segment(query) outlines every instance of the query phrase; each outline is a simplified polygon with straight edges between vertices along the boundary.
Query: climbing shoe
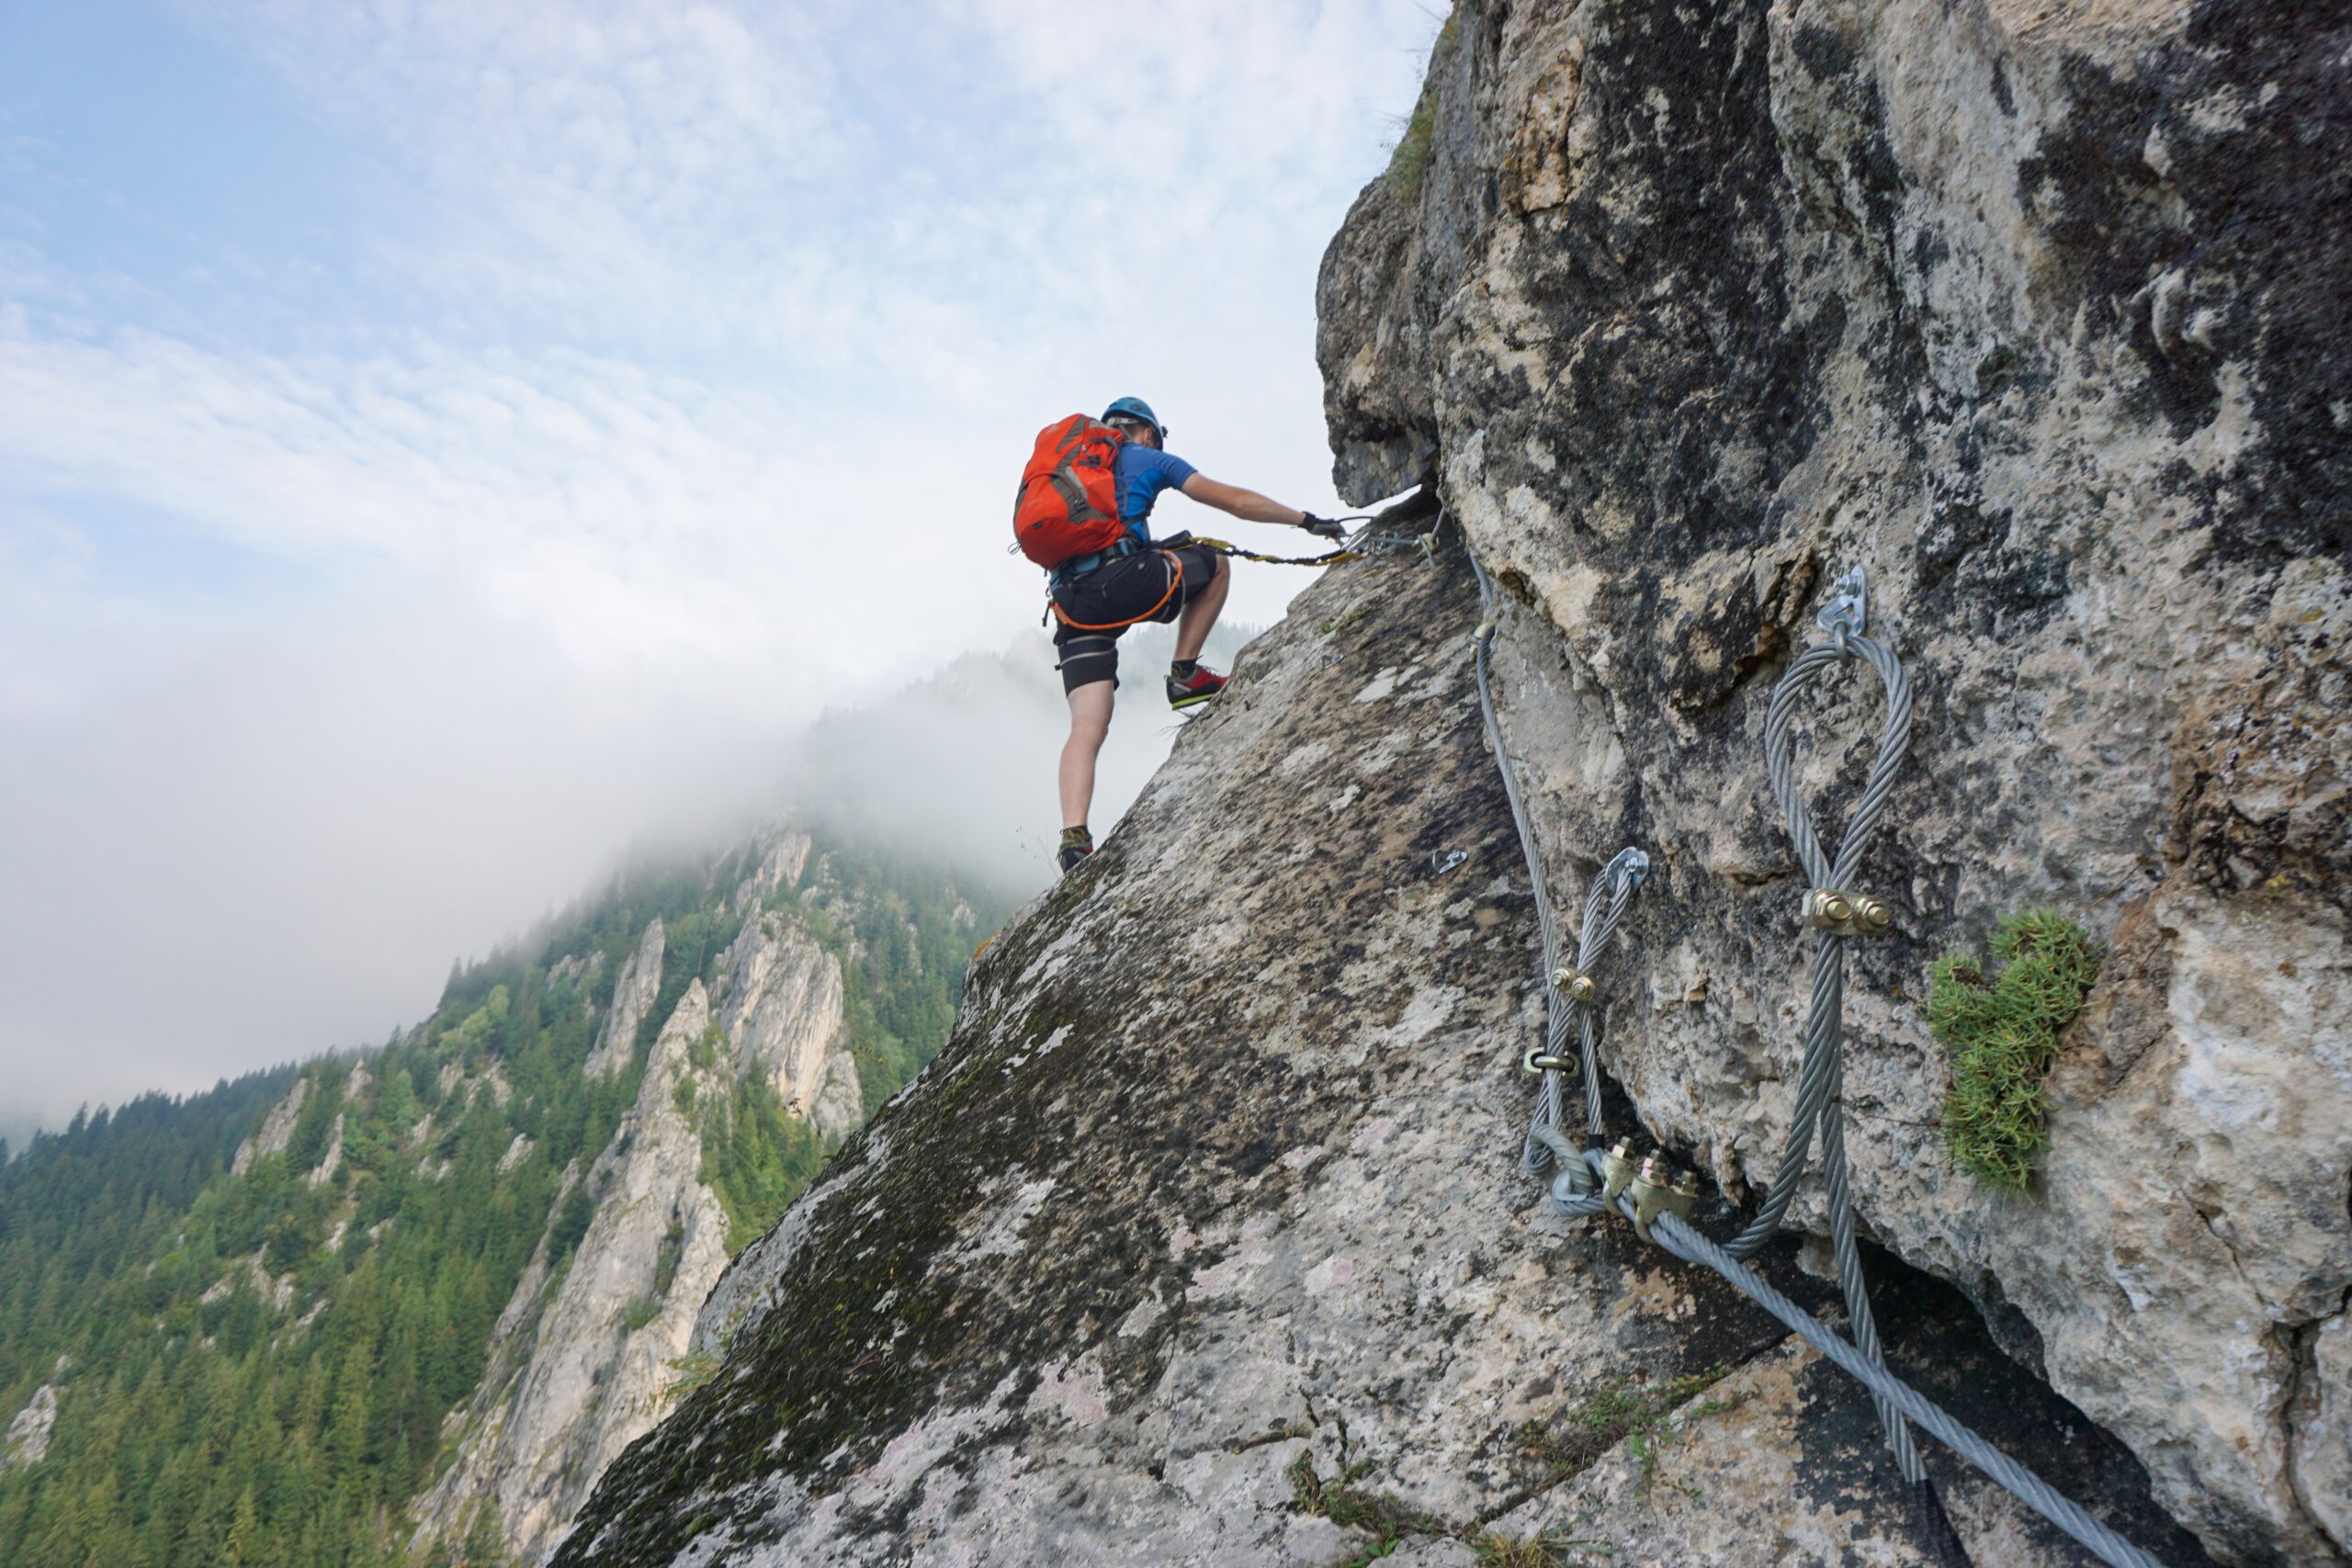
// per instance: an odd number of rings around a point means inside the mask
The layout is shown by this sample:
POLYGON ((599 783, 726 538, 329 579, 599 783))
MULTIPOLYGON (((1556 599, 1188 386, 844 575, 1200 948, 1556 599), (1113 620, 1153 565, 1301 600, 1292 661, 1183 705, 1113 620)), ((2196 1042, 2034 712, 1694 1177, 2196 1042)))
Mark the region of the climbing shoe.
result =
POLYGON ((1064 829, 1061 834, 1057 852, 1057 862, 1060 873, 1066 874, 1081 863, 1094 850, 1090 829, 1081 826, 1064 829))
POLYGON ((1227 678, 1202 668, 1193 661, 1179 661, 1171 664, 1167 682, 1167 691, 1171 709, 1181 710, 1204 703, 1216 697, 1227 684, 1227 678))

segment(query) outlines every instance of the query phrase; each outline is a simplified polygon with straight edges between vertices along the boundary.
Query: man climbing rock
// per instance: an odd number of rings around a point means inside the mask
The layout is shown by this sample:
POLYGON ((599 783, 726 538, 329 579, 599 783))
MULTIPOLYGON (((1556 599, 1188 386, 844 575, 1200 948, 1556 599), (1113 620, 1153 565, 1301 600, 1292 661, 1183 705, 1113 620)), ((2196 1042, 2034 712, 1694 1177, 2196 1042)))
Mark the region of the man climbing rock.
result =
POLYGON ((1171 709, 1183 710, 1212 701, 1227 681, 1196 662, 1228 594, 1230 570, 1227 558, 1181 534, 1155 543, 1148 531, 1149 513, 1160 492, 1170 489, 1243 520, 1303 527, 1329 538, 1341 536, 1342 526, 1206 476, 1164 449, 1166 429, 1147 402, 1125 396, 1111 404, 1102 418, 1125 438, 1115 457, 1114 479, 1123 535, 1114 545, 1055 567, 1049 583, 1057 624, 1055 641, 1072 721, 1059 761, 1059 791, 1063 825, 1057 860, 1065 874, 1093 852, 1086 818, 1094 785, 1097 757, 1108 732, 1117 680, 1117 639, 1128 626, 1146 621, 1176 623, 1176 643, 1165 686, 1171 709))

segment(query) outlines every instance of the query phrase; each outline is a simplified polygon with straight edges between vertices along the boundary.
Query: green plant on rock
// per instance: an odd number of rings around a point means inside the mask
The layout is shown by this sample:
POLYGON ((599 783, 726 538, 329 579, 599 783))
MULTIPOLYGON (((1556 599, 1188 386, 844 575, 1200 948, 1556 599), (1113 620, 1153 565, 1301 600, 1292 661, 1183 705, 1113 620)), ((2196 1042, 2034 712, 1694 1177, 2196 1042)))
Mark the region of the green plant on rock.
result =
POLYGON ((663 1393, 664 1404, 680 1402, 709 1382, 720 1368, 721 1362, 718 1357, 705 1351, 692 1351, 665 1363, 668 1368, 678 1374, 677 1380, 663 1393))
POLYGON ((2008 1190, 2026 1190, 2047 1137, 2043 1078, 2058 1052, 2062 1032, 2078 1017, 2098 974, 2098 953, 2081 927, 2052 909, 2025 909, 2002 918, 1989 947, 2000 971, 1988 978, 1984 963, 1973 954, 1951 953, 1931 964, 1926 1011, 1930 1028, 1951 1054, 1951 1077, 1939 1121, 1945 1144, 1955 1166, 1990 1184, 2008 1190))
POLYGON ((1572 1537, 1561 1530, 1545 1529, 1532 1537, 1521 1538, 1492 1530, 1482 1531, 1469 1541, 1479 1568, 1560 1568, 1571 1561, 1571 1554, 1592 1552, 1613 1556, 1612 1551, 1597 1543, 1572 1537))
POLYGON ((1353 1562, 1364 1562, 1387 1555, 1407 1534, 1441 1535, 1451 1533, 1444 1522, 1412 1507, 1390 1494, 1371 1492, 1355 1484, 1373 1468, 1368 1461, 1356 1459, 1342 1427, 1339 1472, 1328 1480, 1318 1472, 1311 1450, 1303 1451, 1283 1472, 1294 1487, 1293 1506, 1299 1512, 1324 1517, 1341 1528, 1369 1531, 1375 1539, 1373 1545, 1353 1562))
POLYGON ((1450 12, 1431 46, 1424 84, 1393 150, 1386 177, 1395 188, 1408 197, 1418 194, 1432 157, 1437 102, 1436 73, 1440 65, 1450 57, 1458 42, 1458 17, 1450 12))
POLYGON ((1531 1423, 1521 1430, 1520 1451, 1541 1464, 1551 1480, 1563 1480, 1583 1472, 1621 1443, 1626 1446, 1636 1466, 1638 1492, 1645 1495, 1656 1478, 1662 1450, 1674 1440, 1672 1419, 1679 1413, 1682 1423, 1735 1409, 1740 1399, 1715 1399, 1691 1404, 1696 1397, 1729 1373, 1729 1366, 1719 1364, 1701 1372, 1653 1382, 1632 1381, 1601 1386, 1555 1421, 1531 1423))

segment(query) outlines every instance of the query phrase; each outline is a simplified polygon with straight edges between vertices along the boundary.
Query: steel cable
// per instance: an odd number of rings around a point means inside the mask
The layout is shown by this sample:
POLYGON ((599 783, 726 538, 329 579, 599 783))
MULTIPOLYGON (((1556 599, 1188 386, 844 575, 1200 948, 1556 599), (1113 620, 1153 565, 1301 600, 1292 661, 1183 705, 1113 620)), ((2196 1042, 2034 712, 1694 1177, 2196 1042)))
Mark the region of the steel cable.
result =
MULTIPOLYGON (((1916 1423, 2113 1568, 2163 1567, 1885 1369, 1860 1264, 1842 1123, 1842 1000, 1846 931, 1823 928, 1817 934, 1796 1111, 1781 1162, 1756 1218, 1726 1245, 1707 1237, 1669 1211, 1654 1216, 1646 1234, 1675 1257, 1711 1268, 1865 1386, 1928 1529, 1951 1534, 1907 1426, 1916 1423), (1803 1176, 1816 1132, 1820 1138, 1832 1247, 1855 1337, 1849 1344, 1741 1262, 1777 1231, 1803 1176)), ((1820 617, 1831 638, 1801 653, 1778 683, 1767 714, 1765 742, 1770 785, 1808 880, 1817 891, 1848 891, 1907 753, 1912 714, 1910 683, 1892 649, 1863 635, 1859 576, 1845 599, 1820 617), (1856 656, 1876 672, 1888 700, 1878 751, 1834 858, 1825 851, 1794 784, 1790 728, 1802 690, 1826 670, 1856 656)), ((1483 717, 1529 871, 1542 936, 1548 1008, 1543 1082, 1521 1162, 1532 1174, 1555 1167, 1548 1201, 1563 1215, 1636 1214, 1627 1196, 1605 1199, 1601 1152, 1579 1148, 1561 1129, 1563 1091, 1558 1053, 1572 1021, 1578 1031, 1589 1133, 1602 1133, 1597 1055, 1600 1017, 1594 1002, 1558 990, 1562 971, 1555 918, 1521 787, 1500 730, 1488 668, 1495 598, 1491 581, 1474 554, 1469 556, 1485 614, 1474 636, 1476 679, 1483 717)), ((1646 856, 1630 847, 1611 862, 1589 886, 1577 950, 1578 966, 1588 967, 1611 935, 1647 868, 1646 856)))

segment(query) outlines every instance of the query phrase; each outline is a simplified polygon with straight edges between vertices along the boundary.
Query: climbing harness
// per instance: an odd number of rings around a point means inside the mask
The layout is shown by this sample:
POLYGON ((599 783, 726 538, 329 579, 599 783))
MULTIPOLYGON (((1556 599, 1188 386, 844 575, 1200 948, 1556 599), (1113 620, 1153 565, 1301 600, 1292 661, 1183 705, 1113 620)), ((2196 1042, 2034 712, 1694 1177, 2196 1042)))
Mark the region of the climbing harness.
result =
POLYGON ((1071 630, 1084 632, 1117 631, 1156 618, 1170 601, 1177 596, 1183 581, 1182 569, 1165 549, 1159 553, 1167 572, 1167 586, 1161 597, 1148 610, 1136 615, 1114 622, 1095 625, 1075 622, 1062 609, 1059 603, 1048 594, 1048 615, 1071 630))
MULTIPOLYGON (((1774 691, 1764 728, 1768 777, 1810 885, 1801 912, 1816 932, 1811 1001, 1794 1121, 1780 1165, 1755 1219, 1727 1244, 1710 1239, 1690 1223, 1701 1192, 1695 1172, 1678 1171, 1661 1152, 1635 1162, 1630 1139, 1599 1149, 1603 1125, 1597 1050, 1601 1023, 1596 964, 1648 870, 1647 856, 1630 846, 1612 858, 1588 887, 1574 961, 1563 964, 1554 914, 1519 780, 1495 711, 1489 669, 1495 607, 1494 583, 1473 554, 1484 615, 1473 635, 1479 705, 1529 869, 1542 938, 1548 1004, 1544 1041, 1521 1059, 1543 1080, 1521 1160, 1531 1174, 1554 1170, 1549 1201, 1565 1216, 1616 1213, 1669 1255, 1711 1268, 1867 1388, 1916 1504, 1921 1530, 1939 1556, 1965 1555, 1928 1478, 1909 1428, 1914 1422, 2113 1568, 2162 1566, 1885 1369, 1856 1245, 1840 1103, 1844 952, 1847 942, 1883 933, 1893 922, 1884 904, 1856 887, 1854 878, 1907 751, 1912 705, 1908 680, 1892 649, 1866 636, 1866 579, 1859 568, 1840 579, 1816 622, 1827 637, 1794 660, 1774 691), (1824 848, 1793 782, 1790 728, 1801 693, 1822 674, 1852 658, 1868 665, 1884 688, 1888 707, 1876 758, 1833 858, 1824 848), (1853 1331, 1850 1343, 1765 1281, 1744 1263, 1780 1228, 1818 1135, 1834 1255, 1853 1331), (1582 1071, 1590 1147, 1579 1147, 1561 1130, 1564 1075, 1573 1067, 1582 1071), (1571 1027, 1578 1033, 1578 1058, 1561 1055, 1571 1027)), ((1419 542, 1431 554, 1436 526, 1419 542)))

